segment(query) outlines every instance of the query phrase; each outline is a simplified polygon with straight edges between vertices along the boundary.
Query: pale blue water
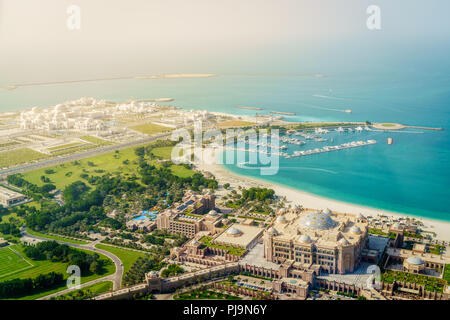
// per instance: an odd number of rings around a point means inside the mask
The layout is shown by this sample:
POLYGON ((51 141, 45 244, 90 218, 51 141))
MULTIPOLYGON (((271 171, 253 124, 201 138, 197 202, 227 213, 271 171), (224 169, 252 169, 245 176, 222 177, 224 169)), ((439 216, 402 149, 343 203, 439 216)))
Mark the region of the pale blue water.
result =
MULTIPOLYGON (((450 71, 439 67, 418 69, 412 66, 408 68, 375 68, 369 72, 362 71, 326 73, 324 78, 289 76, 220 76, 212 78, 194 79, 122 80, 25 87, 10 91, 0 89, 0 111, 16 110, 36 106, 46 106, 86 96, 121 101, 131 98, 147 98, 170 97, 176 99, 172 104, 189 109, 201 109, 247 115, 254 115, 255 111, 234 108, 238 106, 265 107, 264 114, 272 110, 296 112, 297 116, 286 117, 287 120, 298 121, 322 120, 327 121, 361 121, 398 122, 411 125, 445 127, 445 131, 410 130, 423 133, 397 133, 369 132, 342 135, 332 134, 336 143, 352 140, 374 139, 378 141, 376 145, 291 159, 281 159, 281 168, 276 176, 257 176, 257 171, 227 166, 231 171, 264 179, 326 197, 388 210, 437 219, 450 221, 450 198, 448 189, 450 180, 450 136, 449 132, 450 116, 450 71), (394 137, 394 145, 387 146, 386 137, 394 137), (345 108, 353 110, 351 114, 344 113, 345 108)), ((320 146, 332 144, 323 141, 320 146)), ((311 144, 303 147, 308 150, 311 144)))

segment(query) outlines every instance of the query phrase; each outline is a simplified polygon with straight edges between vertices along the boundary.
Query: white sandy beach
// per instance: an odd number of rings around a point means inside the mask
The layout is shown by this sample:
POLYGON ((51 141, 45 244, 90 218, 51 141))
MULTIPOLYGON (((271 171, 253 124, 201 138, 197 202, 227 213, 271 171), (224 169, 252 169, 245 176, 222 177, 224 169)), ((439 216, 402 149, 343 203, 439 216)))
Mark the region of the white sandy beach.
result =
POLYGON ((345 213, 369 215, 375 218, 377 215, 394 216, 409 216, 414 218, 423 222, 425 230, 434 231, 437 235, 437 239, 441 240, 450 241, 450 223, 442 221, 423 218, 411 215, 397 213, 358 205, 325 198, 284 186, 253 178, 237 175, 227 170, 223 166, 216 164, 202 164, 197 166, 198 169, 212 173, 221 184, 228 183, 234 188, 239 186, 247 188, 254 187, 264 187, 274 189, 277 195, 282 197, 286 197, 288 205, 301 205, 305 208, 320 209, 320 210, 328 208, 335 211, 345 213))

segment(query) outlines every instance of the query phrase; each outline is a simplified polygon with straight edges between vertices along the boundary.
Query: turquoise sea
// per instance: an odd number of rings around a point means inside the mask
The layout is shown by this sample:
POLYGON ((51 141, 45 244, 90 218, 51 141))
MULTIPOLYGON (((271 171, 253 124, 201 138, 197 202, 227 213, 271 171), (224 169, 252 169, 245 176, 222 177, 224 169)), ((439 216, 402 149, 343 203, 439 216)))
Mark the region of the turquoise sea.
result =
MULTIPOLYGON (((171 104, 188 109, 200 109, 246 115, 254 115, 255 111, 239 109, 235 106, 248 106, 265 108, 261 113, 272 111, 296 112, 297 116, 285 116, 286 121, 354 121, 395 122, 411 125, 443 127, 445 131, 415 130, 409 129, 398 132, 329 133, 326 137, 335 141, 315 143, 320 146, 336 144, 354 140, 374 139, 378 141, 376 145, 291 159, 281 159, 281 168, 276 176, 259 176, 258 170, 248 170, 229 164, 228 169, 236 173, 260 178, 329 198, 382 209, 442 220, 450 221, 450 92, 450 72, 437 68, 420 70, 412 67, 395 70, 379 68, 370 72, 353 71, 324 73, 324 77, 315 77, 300 75, 220 75, 212 78, 180 79, 117 80, 21 87, 15 90, 0 89, 0 111, 10 111, 39 106, 47 106, 85 96, 116 101, 121 101, 131 98, 149 98, 170 97, 176 99, 171 104), (387 136, 394 139, 394 145, 386 145, 387 136), (352 113, 345 113, 344 109, 352 109, 352 113)), ((298 149, 310 149, 311 144, 298 149)))

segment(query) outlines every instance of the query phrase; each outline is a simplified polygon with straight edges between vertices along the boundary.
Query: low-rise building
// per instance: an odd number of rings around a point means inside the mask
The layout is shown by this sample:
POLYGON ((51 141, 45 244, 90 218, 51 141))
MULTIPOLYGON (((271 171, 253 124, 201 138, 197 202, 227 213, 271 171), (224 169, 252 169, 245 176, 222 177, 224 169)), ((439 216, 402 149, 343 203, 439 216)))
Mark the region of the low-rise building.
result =
POLYGON ((8 207, 19 203, 25 200, 26 197, 22 194, 8 189, 0 186, 0 204, 5 207, 8 207))

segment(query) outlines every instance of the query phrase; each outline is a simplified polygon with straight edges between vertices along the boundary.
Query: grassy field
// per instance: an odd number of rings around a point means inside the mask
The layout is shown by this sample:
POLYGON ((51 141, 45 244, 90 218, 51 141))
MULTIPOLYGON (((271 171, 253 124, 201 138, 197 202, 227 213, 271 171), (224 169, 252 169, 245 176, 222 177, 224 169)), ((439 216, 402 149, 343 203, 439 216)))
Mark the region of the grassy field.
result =
POLYGON ((217 127, 221 128, 234 127, 242 127, 254 125, 256 123, 240 120, 231 120, 227 121, 217 124, 217 127))
POLYGON ((70 298, 75 296, 81 292, 86 292, 89 290, 94 296, 97 295, 107 292, 111 291, 113 287, 113 285, 111 281, 104 281, 86 287, 81 289, 77 290, 71 292, 60 296, 66 298, 70 299, 70 298))
POLYGON ((28 233, 32 235, 46 238, 52 240, 58 241, 62 241, 75 244, 87 244, 90 242, 82 240, 78 240, 62 236, 59 236, 42 233, 32 230, 27 228, 27 233, 28 233))
MULTIPOLYGON (((135 153, 135 147, 124 149, 117 152, 113 152, 73 162, 66 163, 59 165, 27 172, 23 174, 24 178, 28 181, 39 186, 44 184, 40 178, 44 176, 48 177, 53 184, 59 189, 64 189, 64 187, 76 181, 83 181, 88 185, 90 184, 79 176, 82 174, 87 174, 90 176, 101 176, 107 173, 114 174, 134 175, 138 170, 137 160, 138 158, 135 153), (46 175, 45 170, 52 170, 56 173, 46 175), (128 159, 128 164, 123 163, 128 159)), ((187 177, 192 176, 195 172, 180 165, 174 165, 170 167, 174 174, 183 177, 187 177)), ((170 159, 170 156, 172 147, 160 147, 152 150, 152 153, 165 159, 170 159)), ((154 165, 159 166, 155 161, 154 165)))
POLYGON ((130 129, 146 134, 154 134, 159 133, 172 131, 174 129, 172 128, 163 126, 152 123, 146 123, 148 124, 144 124, 130 127, 130 129))
POLYGON ((160 157, 164 159, 170 159, 171 157, 171 153, 173 148, 172 146, 169 146, 165 147, 160 147, 152 149, 151 153, 155 156, 160 157))
MULTIPOLYGON (((18 278, 22 279, 25 278, 34 278, 41 274, 46 274, 52 272, 62 273, 65 280, 70 275, 66 273, 67 267, 67 263, 55 262, 44 260, 36 261, 26 258, 23 251, 24 247, 20 245, 14 245, 9 247, 13 249, 26 261, 33 266, 20 270, 16 270, 12 273, 0 274, 0 282, 1 282, 18 278)), ((105 272, 101 275, 95 274, 86 275, 81 277, 81 283, 85 283, 93 280, 113 274, 115 271, 115 265, 109 258, 99 253, 101 259, 107 261, 105 268, 105 272)), ((59 286, 49 290, 44 291, 28 296, 20 297, 19 300, 32 300, 60 291, 66 289, 66 284, 64 283, 59 286)), ((76 249, 91 254, 91 251, 76 249)))
POLYGON ((124 270, 124 274, 126 274, 130 269, 133 263, 140 257, 145 257, 146 254, 144 252, 140 252, 122 248, 101 244, 98 244, 94 247, 110 252, 115 255, 122 261, 124 270))
MULTIPOLYGON (((127 174, 132 174, 136 172, 138 168, 137 164, 133 164, 133 161, 138 159, 134 152, 134 148, 130 148, 128 149, 121 150, 117 153, 113 152, 85 159, 78 161, 78 165, 72 162, 47 168, 40 169, 24 173, 24 177, 26 180, 39 186, 44 184, 40 178, 43 175, 47 176, 58 189, 62 189, 73 182, 81 180, 80 175, 84 173, 89 175, 100 176, 110 172, 112 174, 120 172, 127 174), (45 171, 50 169, 54 170, 55 174, 46 174, 45 171), (123 164, 124 160, 130 160, 128 165, 123 164), (93 166, 88 164, 88 162, 92 162, 93 166)), ((85 180, 83 181, 89 185, 85 180)))
POLYGON ((33 267, 33 265, 26 260, 21 256, 14 251, 11 247, 0 248, 0 277, 4 277, 17 272, 33 267))
POLYGON ((48 157, 48 155, 38 152, 28 148, 18 149, 4 152, 0 152, 0 167, 7 167, 12 166, 18 164, 25 163, 34 160, 42 159, 48 157))
MULTIPOLYGON (((195 172, 181 165, 171 165, 170 168, 173 174, 178 176, 182 178, 191 177, 195 172)), ((171 159, 171 154, 173 147, 171 146, 167 146, 169 147, 161 147, 152 149, 152 154, 163 159, 171 159)), ((156 166, 158 166, 157 162, 152 163, 156 166)))

